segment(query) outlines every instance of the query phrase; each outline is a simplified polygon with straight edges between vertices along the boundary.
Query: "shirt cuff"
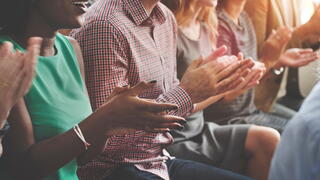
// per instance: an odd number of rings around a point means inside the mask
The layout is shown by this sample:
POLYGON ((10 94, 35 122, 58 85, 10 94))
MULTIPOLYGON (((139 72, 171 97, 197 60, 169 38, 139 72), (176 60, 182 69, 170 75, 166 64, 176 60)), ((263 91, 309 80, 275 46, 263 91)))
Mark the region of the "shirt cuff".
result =
POLYGON ((191 98, 187 92, 182 88, 179 86, 178 86, 173 89, 172 89, 165 94, 165 98, 167 101, 175 104, 178 105, 178 110, 172 112, 171 114, 179 116, 186 116, 190 115, 193 109, 193 104, 191 98))

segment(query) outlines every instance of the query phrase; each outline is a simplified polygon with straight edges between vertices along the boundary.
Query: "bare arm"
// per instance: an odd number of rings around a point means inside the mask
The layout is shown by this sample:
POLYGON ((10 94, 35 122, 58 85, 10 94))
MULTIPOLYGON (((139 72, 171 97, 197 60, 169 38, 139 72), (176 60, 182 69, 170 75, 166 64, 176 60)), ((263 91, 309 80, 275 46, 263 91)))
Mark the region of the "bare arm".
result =
MULTIPOLYGON (((6 140, 6 150, 5 155, 10 163, 13 174, 28 179, 41 179, 54 172, 67 163, 76 158, 81 154, 85 152, 85 148, 83 142, 78 138, 73 130, 71 130, 51 138, 39 142, 35 142, 31 120, 26 107, 24 100, 20 100, 18 104, 13 109, 9 121, 12 128, 6 140), (19 173, 15 173, 17 169, 19 173)), ((98 153, 101 148, 101 144, 105 143, 106 134, 116 128, 134 128, 143 129, 147 126, 153 128, 163 127, 164 128, 171 128, 184 119, 177 117, 163 114, 159 116, 159 113, 169 110, 173 110, 177 106, 170 104, 161 104, 155 103, 138 98, 140 93, 153 86, 152 84, 144 83, 140 84, 121 93, 117 93, 91 115, 80 123, 79 125, 86 139, 91 145, 87 153, 98 153)))
MULTIPOLYGON (((11 126, 10 132, 6 141, 9 148, 5 152, 8 156, 13 167, 17 167, 20 173, 13 173, 27 179, 40 179, 52 173, 64 165, 77 157, 85 151, 84 145, 81 140, 77 137, 73 130, 70 130, 62 134, 40 142, 36 143, 34 137, 32 125, 24 100, 20 100, 18 104, 13 109, 9 118, 9 122, 11 126)), ((105 135, 106 130, 113 127, 106 119, 105 113, 112 108, 108 107, 93 114, 79 125, 88 142, 92 143, 91 147, 92 149, 99 148, 101 143, 105 141, 105 135)))

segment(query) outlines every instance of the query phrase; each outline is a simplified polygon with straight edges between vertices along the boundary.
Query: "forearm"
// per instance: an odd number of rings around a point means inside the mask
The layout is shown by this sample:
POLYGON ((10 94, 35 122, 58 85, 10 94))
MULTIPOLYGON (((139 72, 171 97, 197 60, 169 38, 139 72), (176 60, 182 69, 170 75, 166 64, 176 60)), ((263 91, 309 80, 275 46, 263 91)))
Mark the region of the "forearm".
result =
POLYGON ((193 104, 190 97, 186 91, 182 88, 180 86, 176 86, 176 87, 163 94, 160 95, 156 100, 156 102, 163 103, 170 103, 175 104, 178 106, 178 110, 176 111, 172 111, 168 114, 173 115, 180 116, 182 117, 187 115, 191 112, 193 108, 193 104))
POLYGON ((312 32, 315 30, 307 23, 300 26, 295 29, 292 35, 292 37, 289 43, 289 48, 302 48, 302 44, 307 41, 308 41, 308 37, 316 33, 312 32))
POLYGON ((193 109, 192 113, 195 113, 199 111, 203 110, 213 104, 220 100, 224 97, 224 94, 222 94, 220 95, 214 96, 207 99, 201 102, 196 104, 195 108, 193 109))
POLYGON ((101 145, 105 140, 105 135, 107 127, 111 127, 106 124, 106 115, 98 111, 79 124, 79 125, 87 142, 91 144, 90 148, 86 151, 83 143, 72 129, 64 133, 43 141, 36 143, 29 139, 23 141, 25 134, 21 133, 22 127, 15 127, 13 123, 12 128, 10 132, 8 142, 10 142, 8 151, 9 158, 12 165, 12 169, 17 168, 22 173, 16 174, 27 179, 40 179, 45 177, 54 172, 66 164, 75 159, 82 154, 88 153, 92 155, 95 153, 99 153, 101 149, 101 145))

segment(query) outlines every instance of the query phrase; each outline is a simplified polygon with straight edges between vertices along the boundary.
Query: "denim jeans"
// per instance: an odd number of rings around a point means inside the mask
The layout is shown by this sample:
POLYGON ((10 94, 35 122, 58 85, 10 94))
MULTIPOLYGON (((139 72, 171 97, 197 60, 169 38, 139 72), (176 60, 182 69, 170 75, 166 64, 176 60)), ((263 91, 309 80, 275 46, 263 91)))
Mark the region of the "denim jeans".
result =
MULTIPOLYGON (((171 160, 168 160, 167 163, 169 174, 171 180, 249 180, 250 178, 221 169, 216 168, 208 165, 192 161, 186 160, 175 159, 171 160)), ((128 166, 123 166, 114 171, 110 176, 104 180, 161 180, 163 179, 151 173, 139 170, 135 166, 131 165, 126 165, 128 166)))

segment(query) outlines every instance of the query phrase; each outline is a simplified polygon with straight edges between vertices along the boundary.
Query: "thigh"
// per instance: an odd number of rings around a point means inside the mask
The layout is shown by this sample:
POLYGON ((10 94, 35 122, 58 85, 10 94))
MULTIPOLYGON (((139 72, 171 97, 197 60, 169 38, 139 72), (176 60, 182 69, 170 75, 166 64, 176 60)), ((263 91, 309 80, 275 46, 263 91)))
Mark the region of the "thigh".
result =
POLYGON ((185 159, 199 162, 215 166, 221 168, 233 171, 234 172, 243 173, 247 163, 248 157, 246 153, 245 146, 246 139, 248 130, 252 125, 236 125, 220 126, 210 122, 206 122, 203 132, 195 138, 174 144, 169 147, 168 150, 172 155, 180 159, 185 159))
POLYGON ((169 160, 167 163, 169 171, 170 179, 173 180, 193 180, 197 179, 204 180, 212 180, 216 179, 231 180, 249 180, 250 178, 225 170, 217 168, 204 164, 187 160, 173 159, 174 160, 169 160))
POLYGON ((290 119, 296 114, 296 111, 293 110, 283 105, 277 103, 272 107, 271 114, 282 117, 289 120, 290 119))
MULTIPOLYGON (((257 113, 251 115, 244 118, 246 123, 248 124, 252 124, 260 126, 270 127, 279 131, 280 132, 282 132, 284 129, 289 120, 280 116, 274 114, 261 112, 262 111, 258 111, 257 113)), ((237 121, 236 123, 238 123, 237 121)))
POLYGON ((123 166, 118 168, 114 171, 113 171, 111 175, 104 179, 105 180, 163 180, 163 179, 156 175, 148 172, 139 170, 139 169, 132 165, 127 165, 129 166, 123 166))

